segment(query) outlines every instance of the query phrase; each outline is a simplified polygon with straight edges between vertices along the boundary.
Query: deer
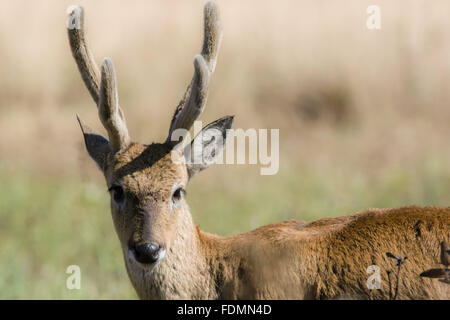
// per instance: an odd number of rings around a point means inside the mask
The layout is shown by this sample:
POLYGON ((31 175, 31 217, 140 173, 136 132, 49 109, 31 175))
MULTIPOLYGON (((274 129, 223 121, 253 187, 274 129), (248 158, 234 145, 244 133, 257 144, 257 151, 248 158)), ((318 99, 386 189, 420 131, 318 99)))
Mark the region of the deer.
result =
MULTIPOLYGON (((438 281, 424 281, 419 275, 424 266, 432 265, 439 255, 438 249, 440 241, 449 241, 450 207, 424 207, 412 206, 389 209, 371 209, 335 218, 324 218, 310 222, 291 220, 266 225, 245 233, 224 237, 203 231, 194 223, 185 195, 188 184, 193 177, 210 166, 214 161, 196 163, 189 161, 189 155, 179 144, 205 107, 210 80, 215 68, 222 37, 222 29, 217 4, 209 1, 204 7, 204 30, 202 50, 194 59, 194 73, 185 93, 173 115, 166 140, 159 143, 143 144, 131 141, 123 111, 119 104, 115 69, 111 58, 105 58, 99 68, 86 42, 83 9, 77 6, 72 8, 68 19, 77 27, 68 28, 68 37, 72 53, 84 83, 97 106, 98 115, 108 135, 107 139, 88 126, 77 116, 87 151, 104 176, 110 196, 110 208, 115 230, 121 245, 123 257, 128 276, 140 299, 389 299, 385 269, 392 264, 385 252, 408 256, 399 280, 398 299, 450 299, 448 285, 438 281), (368 266, 379 267, 380 288, 369 289, 367 282, 369 277, 368 266), (180 130, 176 140, 171 136, 180 130)), ((233 116, 225 116, 207 125, 184 148, 197 144, 203 146, 202 153, 213 161, 222 150, 233 122, 233 116), (218 132, 219 139, 204 139, 210 131, 218 132)))

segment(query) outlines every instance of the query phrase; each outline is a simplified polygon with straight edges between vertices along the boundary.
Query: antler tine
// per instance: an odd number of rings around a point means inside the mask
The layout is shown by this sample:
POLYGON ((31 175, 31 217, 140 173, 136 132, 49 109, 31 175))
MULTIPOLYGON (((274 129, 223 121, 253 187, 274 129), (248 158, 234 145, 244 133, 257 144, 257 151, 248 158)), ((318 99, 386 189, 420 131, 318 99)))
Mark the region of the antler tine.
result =
POLYGON ((92 97, 96 103, 98 103, 100 79, 100 72, 96 62, 95 61, 93 56, 86 43, 84 28, 84 11, 82 7, 78 6, 69 7, 69 17, 67 26, 70 46, 71 48, 72 54, 77 64, 79 71, 84 82, 92 97))
POLYGON ((113 151, 116 152, 127 146, 129 144, 130 140, 127 128, 119 107, 118 98, 118 94, 116 82, 116 77, 113 63, 111 59, 105 58, 102 64, 100 89, 98 105, 98 111, 100 120, 108 133, 111 146, 113 151))
POLYGON ((67 23, 68 35, 72 54, 76 62, 82 78, 87 88, 98 107, 99 116, 103 125, 107 129, 113 151, 117 151, 126 146, 129 142, 129 136, 123 112, 118 103, 116 80, 114 69, 112 62, 109 58, 105 58, 102 64, 102 69, 101 73, 86 42, 84 27, 84 11, 82 7, 78 6, 73 6, 68 8, 69 18, 67 23))
POLYGON ((194 57, 194 75, 182 99, 176 109, 170 125, 169 134, 165 143, 174 144, 179 142, 171 140, 172 133, 177 129, 181 128, 187 130, 189 130, 194 122, 202 112, 207 99, 207 91, 211 75, 215 69, 219 49, 222 37, 222 31, 220 22, 218 9, 215 3, 211 1, 204 6, 204 36, 202 50, 201 54, 194 57))
POLYGON ((208 64, 210 73, 214 72, 216 64, 222 38, 222 30, 220 22, 220 18, 218 8, 214 2, 210 1, 205 5, 204 10, 204 36, 202 52, 201 54, 208 64))

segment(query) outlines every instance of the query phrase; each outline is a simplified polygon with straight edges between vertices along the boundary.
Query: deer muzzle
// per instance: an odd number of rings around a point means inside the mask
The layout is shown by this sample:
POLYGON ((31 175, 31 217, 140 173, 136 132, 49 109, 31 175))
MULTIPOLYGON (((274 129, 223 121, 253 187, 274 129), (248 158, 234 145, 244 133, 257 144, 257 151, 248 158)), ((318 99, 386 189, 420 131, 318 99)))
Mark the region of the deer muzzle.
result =
POLYGON ((165 249, 157 243, 153 242, 142 242, 138 243, 130 243, 129 249, 132 253, 135 259, 139 262, 143 264, 153 264, 159 261, 164 258, 165 254, 165 249))

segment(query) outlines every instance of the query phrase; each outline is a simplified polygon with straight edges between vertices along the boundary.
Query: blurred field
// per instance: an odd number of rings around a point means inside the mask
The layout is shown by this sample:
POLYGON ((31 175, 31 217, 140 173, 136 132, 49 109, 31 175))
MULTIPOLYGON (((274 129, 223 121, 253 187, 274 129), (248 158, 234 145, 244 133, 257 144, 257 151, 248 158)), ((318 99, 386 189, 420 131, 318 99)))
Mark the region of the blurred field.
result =
MULTIPOLYGON (((373 2, 360 0, 336 1, 256 1, 218 0, 225 35, 202 121, 209 122, 227 114, 236 114, 235 128, 280 128, 280 172, 274 176, 259 176, 259 166, 215 166, 196 177, 188 189, 188 200, 195 220, 202 229, 223 235, 242 232, 266 223, 288 219, 313 220, 321 217, 343 215, 370 207, 390 207, 406 205, 448 205, 450 186, 450 23, 447 16, 450 9, 449 1, 435 0, 432 6, 425 1, 377 1, 382 11, 382 27, 378 32, 366 29, 366 9, 373 2)), ((66 8, 74 2, 52 0, 44 3, 8 0, 1 4, 0 20, 0 298, 21 299, 137 298, 127 277, 108 208, 109 200, 102 177, 85 152, 75 113, 103 133, 95 106, 82 82, 70 53, 65 26, 66 8), (65 287, 67 265, 78 264, 82 271, 82 289, 70 291, 65 287)), ((104 1, 78 1, 85 8, 88 41, 98 61, 106 55, 114 60, 117 71, 120 97, 132 138, 143 143, 165 139, 172 113, 193 73, 192 59, 200 49, 203 1, 104 1)))

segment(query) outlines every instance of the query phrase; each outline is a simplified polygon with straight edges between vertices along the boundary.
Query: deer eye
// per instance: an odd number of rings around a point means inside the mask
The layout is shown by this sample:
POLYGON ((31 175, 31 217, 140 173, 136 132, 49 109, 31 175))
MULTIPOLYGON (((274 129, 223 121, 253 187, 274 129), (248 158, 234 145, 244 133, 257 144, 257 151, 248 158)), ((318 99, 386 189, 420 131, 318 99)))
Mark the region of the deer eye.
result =
POLYGON ((117 185, 116 186, 112 186, 108 191, 110 192, 112 196, 114 201, 119 204, 123 202, 125 197, 124 196, 124 191, 122 187, 117 185))
POLYGON ((186 192, 184 189, 180 187, 175 190, 172 195, 172 201, 175 206, 177 206, 182 198, 182 195, 187 193, 186 192))

